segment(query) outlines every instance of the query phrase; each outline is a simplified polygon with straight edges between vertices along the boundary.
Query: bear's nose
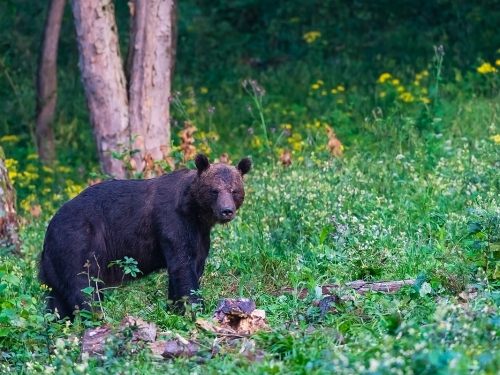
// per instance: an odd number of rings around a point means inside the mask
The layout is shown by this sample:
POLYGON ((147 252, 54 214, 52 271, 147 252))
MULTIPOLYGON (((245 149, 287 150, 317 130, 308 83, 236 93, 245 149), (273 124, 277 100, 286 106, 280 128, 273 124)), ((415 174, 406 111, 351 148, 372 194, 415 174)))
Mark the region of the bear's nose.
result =
POLYGON ((221 216, 225 218, 231 218, 234 212, 232 208, 230 207, 222 207, 220 211, 221 216))

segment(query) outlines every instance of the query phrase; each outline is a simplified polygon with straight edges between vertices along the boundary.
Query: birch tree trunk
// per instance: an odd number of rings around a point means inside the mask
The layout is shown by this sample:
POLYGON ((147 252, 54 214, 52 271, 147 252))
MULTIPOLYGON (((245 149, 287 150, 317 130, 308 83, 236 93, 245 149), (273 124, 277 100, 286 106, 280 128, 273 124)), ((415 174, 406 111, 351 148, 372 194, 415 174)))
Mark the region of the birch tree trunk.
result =
POLYGON ((52 123, 56 105, 57 97, 57 57, 58 43, 62 19, 66 0, 51 0, 47 15, 42 44, 37 73, 36 90, 37 109, 36 112, 36 136, 38 152, 40 160, 46 164, 51 164, 55 156, 55 143, 52 123))
POLYGON ((119 48, 117 28, 114 13, 114 6, 110 0, 71 0, 75 22, 79 52, 79 63, 90 115, 102 168, 105 173, 113 174, 118 178, 125 178, 125 172, 120 161, 113 159, 109 153, 112 149, 119 150, 119 143, 126 143, 130 137, 128 113, 129 111, 125 77, 119 48))
POLYGON ((130 133, 138 135, 133 146, 141 152, 134 155, 136 162, 141 170, 144 165, 144 159, 150 154, 155 161, 162 158, 161 146, 167 145, 170 139, 169 115, 170 77, 173 56, 172 31, 172 15, 175 10, 174 0, 135 0, 133 4, 132 21, 131 49, 129 55, 132 65, 130 69, 129 97, 130 105, 129 111, 130 133))
POLYGON ((0 145, 0 244, 3 244, 7 246, 14 246, 16 252, 19 248, 18 225, 17 219, 15 191, 10 181, 5 163, 5 153, 0 145))

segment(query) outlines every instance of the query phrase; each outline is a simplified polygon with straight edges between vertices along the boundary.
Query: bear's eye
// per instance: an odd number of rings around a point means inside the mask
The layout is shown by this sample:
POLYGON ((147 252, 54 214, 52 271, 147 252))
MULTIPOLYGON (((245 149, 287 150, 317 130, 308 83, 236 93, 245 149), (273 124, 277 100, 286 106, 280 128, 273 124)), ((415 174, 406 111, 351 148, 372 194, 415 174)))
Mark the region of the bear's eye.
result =
POLYGON ((212 189, 211 192, 212 195, 217 195, 218 194, 218 190, 214 189, 212 189))
POLYGON ((240 192, 237 190, 232 190, 232 194, 235 195, 236 195, 240 192))

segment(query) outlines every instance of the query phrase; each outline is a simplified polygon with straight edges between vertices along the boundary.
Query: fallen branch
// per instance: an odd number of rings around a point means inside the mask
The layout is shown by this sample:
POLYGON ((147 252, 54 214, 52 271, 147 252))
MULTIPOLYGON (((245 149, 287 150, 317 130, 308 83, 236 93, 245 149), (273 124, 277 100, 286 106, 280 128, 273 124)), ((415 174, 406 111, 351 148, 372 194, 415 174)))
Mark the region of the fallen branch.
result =
MULTIPOLYGON (((407 280, 385 281, 370 282, 362 280, 358 280, 341 284, 326 284, 321 286, 323 296, 324 295, 335 295, 341 292, 351 290, 358 294, 365 294, 370 291, 389 293, 395 293, 401 289, 405 285, 413 286, 416 280, 414 279, 409 279, 407 280)), ((286 287, 281 290, 285 293, 293 294, 297 293, 298 299, 305 299, 310 292, 307 288, 301 288, 296 291, 293 287, 286 287)))

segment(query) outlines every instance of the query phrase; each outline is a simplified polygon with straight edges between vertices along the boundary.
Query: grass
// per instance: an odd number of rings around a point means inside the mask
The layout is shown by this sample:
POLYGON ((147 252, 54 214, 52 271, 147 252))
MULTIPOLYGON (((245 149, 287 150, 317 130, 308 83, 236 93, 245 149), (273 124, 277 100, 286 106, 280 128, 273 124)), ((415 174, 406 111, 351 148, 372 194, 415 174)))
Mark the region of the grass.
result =
MULTIPOLYGON (((491 217, 496 217, 500 184, 498 169, 499 145, 485 137, 475 137, 477 121, 495 115, 499 109, 495 101, 473 99, 458 106, 465 108, 455 120, 462 125, 458 130, 451 121, 443 133, 430 133, 401 142, 398 136, 382 139, 372 144, 372 150, 364 152, 354 145, 343 159, 323 159, 311 153, 287 169, 274 162, 258 162, 246 182, 247 199, 235 222, 214 229, 211 255, 202 283, 208 314, 213 311, 219 298, 243 296, 253 298, 259 308, 265 309, 272 330, 252 338, 251 344, 264 353, 264 359, 253 362, 223 344, 220 355, 201 364, 192 358, 161 362, 144 352, 134 356, 119 354, 118 347, 111 348, 106 360, 80 359, 78 340, 85 325, 53 322, 53 316, 43 313, 43 289, 35 279, 36 261, 42 242, 47 219, 34 219, 24 226, 22 259, 5 253, 1 258, 0 330, 1 356, 0 371, 30 373, 53 371, 57 373, 145 372, 152 373, 246 373, 433 374, 490 374, 498 368, 500 319, 498 313, 500 298, 495 274, 496 250, 478 245, 476 241, 496 242, 483 214, 476 217, 482 235, 470 230, 471 214, 468 208, 485 209, 491 217), (314 288, 325 283, 357 280, 392 280, 418 277, 420 285, 414 288, 406 287, 394 295, 375 293, 359 296, 341 306, 338 312, 319 319, 312 305, 314 293, 304 301, 282 291, 284 286, 314 288), (478 296, 466 304, 458 296, 469 284, 478 289, 478 296), (485 270, 484 259, 491 259, 490 274, 485 270)), ((118 321, 128 313, 155 322, 163 330, 189 337, 194 335, 208 347, 214 344, 214 336, 197 330, 192 320, 165 312, 166 274, 161 272, 108 292, 104 307, 110 321, 118 321)), ((394 132, 394 124, 412 120, 393 117, 368 124, 373 133, 394 132)))
MULTIPOLYGON (((166 312, 166 272, 160 272, 106 292, 104 307, 108 322, 118 322, 128 313, 156 323, 167 339, 176 334, 195 338, 205 349, 220 345, 220 354, 209 359, 205 353, 194 359, 159 360, 144 350, 130 355, 125 341, 111 343, 103 360, 81 357, 79 339, 90 322, 59 322, 44 310, 45 287, 36 280, 37 263, 48 221, 62 204, 79 193, 99 170, 76 62, 78 58, 69 6, 65 14, 60 44, 58 106, 55 122, 58 160, 51 168, 39 163, 32 138, 37 39, 43 26, 42 5, 25 1, 0 5, 0 18, 7 27, 0 44, 1 143, 6 152, 9 174, 17 191, 23 244, 21 256, 12 255, 11 249, 0 248, 0 373, 37 373, 322 374, 496 374, 500 365, 499 279, 500 163, 498 80, 495 38, 486 38, 485 20, 463 14, 475 26, 469 49, 445 45, 445 55, 437 53, 433 61, 427 34, 405 27, 387 6, 370 15, 390 29, 378 35, 386 48, 379 58, 380 46, 368 44, 360 58, 359 32, 342 33, 352 19, 343 7, 334 20, 324 16, 309 24, 307 5, 300 20, 288 2, 265 12, 241 12, 239 8, 209 11, 185 1, 181 5, 179 59, 174 91, 178 91, 172 113, 173 157, 179 160, 179 133, 186 118, 197 127, 195 147, 214 159, 227 151, 233 160, 250 154, 255 167, 246 178, 247 198, 235 221, 213 230, 211 253, 201 285, 208 318, 221 297, 250 297, 266 312, 271 329, 231 346, 196 327, 191 317, 166 312), (403 287, 397 294, 369 293, 337 306, 337 312, 321 318, 313 300, 324 298, 316 292, 320 284, 358 280, 396 280, 416 277, 416 287, 403 287), (343 158, 334 157, 328 150, 327 124, 343 144, 343 158), (305 300, 284 292, 283 287, 308 288, 311 292, 305 300), (263 63, 255 68, 239 61, 263 53, 263 63), (269 28, 257 28, 258 38, 237 30, 236 19, 244 30, 265 23, 269 28), (419 49, 406 53, 402 47, 418 33, 419 49), (264 358, 256 362, 241 353, 250 347, 264 358), (287 169, 278 160, 288 150, 294 163, 287 169), (250 52, 233 47, 239 40, 252 40, 250 52), (472 287, 478 294, 467 301, 462 293, 472 287), (346 52, 334 51, 345 33, 346 52), (255 22, 256 13, 277 22, 255 22), (274 45, 264 42, 275 38, 282 41, 274 45), (225 21, 227 11, 236 13, 225 21), (257 81, 243 86, 244 79, 257 81)), ((128 8, 116 3, 122 48, 126 47, 128 8)), ((449 16, 442 24, 455 31, 455 18, 449 16)), ((359 19, 356 25, 374 30, 372 24, 359 19)), ((332 0, 326 4, 334 9, 345 5, 332 0)), ((449 35, 433 28, 435 35, 449 35)))

